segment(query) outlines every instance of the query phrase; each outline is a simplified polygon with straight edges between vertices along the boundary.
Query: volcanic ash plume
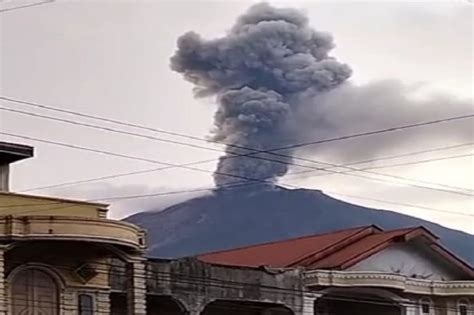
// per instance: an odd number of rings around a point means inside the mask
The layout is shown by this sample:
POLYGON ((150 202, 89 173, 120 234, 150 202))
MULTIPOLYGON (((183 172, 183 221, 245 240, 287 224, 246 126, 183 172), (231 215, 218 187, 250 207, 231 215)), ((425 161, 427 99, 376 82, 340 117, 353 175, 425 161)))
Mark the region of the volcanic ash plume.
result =
MULTIPOLYGON (((298 124, 293 114, 298 108, 298 95, 310 91, 317 94, 338 86, 352 74, 349 67, 328 56, 328 52, 334 47, 330 34, 316 31, 310 28, 306 16, 297 10, 275 8, 263 2, 253 6, 239 18, 227 35, 221 38, 210 40, 203 40, 197 33, 189 32, 179 38, 177 51, 171 59, 171 66, 173 70, 183 74, 185 79, 195 84, 195 93, 196 97, 209 96, 217 96, 218 107, 214 122, 213 139, 228 144, 225 156, 221 157, 214 178, 218 188, 237 179, 222 175, 222 173, 232 174, 242 177, 273 181, 287 172, 287 164, 243 157, 235 157, 236 147, 245 147, 257 150, 267 150, 288 144, 289 139, 296 140, 292 132, 298 124)), ((287 163, 291 162, 291 158, 277 158, 287 163)), ((292 155, 287 149, 284 154, 292 155)), ((264 154, 258 156, 269 157, 264 154)))

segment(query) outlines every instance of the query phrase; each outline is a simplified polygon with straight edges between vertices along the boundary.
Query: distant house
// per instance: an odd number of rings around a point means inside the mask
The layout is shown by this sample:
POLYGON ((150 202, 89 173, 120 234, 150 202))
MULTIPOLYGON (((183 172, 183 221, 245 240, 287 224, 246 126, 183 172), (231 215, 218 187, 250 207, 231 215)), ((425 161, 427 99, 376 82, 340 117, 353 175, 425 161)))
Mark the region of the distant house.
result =
POLYGON ((33 148, 9 143, 0 143, 0 315, 109 315, 144 315, 149 314, 172 315, 293 315, 381 315, 474 315, 474 269, 440 245, 435 235, 422 227, 391 231, 383 231, 374 225, 206 254, 196 257, 173 260, 145 258, 145 231, 129 223, 107 219, 107 205, 96 203, 12 193, 8 191, 9 164, 33 155, 33 148))
POLYGON ((265 266, 269 268, 304 268, 304 289, 313 294, 314 306, 316 314, 385 314, 389 315, 404 314, 457 314, 461 315, 474 314, 474 268, 457 257, 439 243, 437 237, 423 227, 386 231, 374 226, 368 226, 258 245, 200 255, 199 260, 209 263, 232 266, 251 267, 265 266))

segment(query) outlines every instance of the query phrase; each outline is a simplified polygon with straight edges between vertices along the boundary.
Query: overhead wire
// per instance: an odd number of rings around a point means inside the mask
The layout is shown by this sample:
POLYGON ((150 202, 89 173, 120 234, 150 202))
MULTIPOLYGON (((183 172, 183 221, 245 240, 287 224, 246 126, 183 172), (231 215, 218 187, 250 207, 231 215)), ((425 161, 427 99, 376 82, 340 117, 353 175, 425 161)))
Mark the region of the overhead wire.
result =
MULTIPOLYGON (((414 124, 418 126, 421 125, 431 124, 435 122, 437 123, 441 121, 450 121, 454 119, 464 119, 470 117, 474 115, 465 115, 461 116, 453 117, 440 120, 414 124)), ((158 161, 149 159, 145 159, 138 157, 133 157, 125 155, 120 154, 112 153, 113 155, 128 158, 137 159, 144 161, 160 164, 165 164, 158 161)), ((89 150, 93 152, 105 154, 111 153, 111 152, 100 150, 87 148, 86 150, 89 150)), ((51 144, 59 144, 63 145, 64 143, 53 142, 51 141, 39 139, 34 139, 30 137, 25 137, 32 140, 39 140, 44 141, 51 144)), ((242 177, 231 174, 223 174, 221 175, 235 177, 237 178, 242 177)), ((401 128, 408 128, 403 126, 401 127, 395 127, 389 129, 391 130, 398 130, 401 128)), ((74 148, 78 148, 78 146, 67 144, 65 144, 69 147, 74 148)), ((260 181, 262 180, 255 179, 243 178, 245 180, 260 181)), ((174 165, 170 163, 167 163, 169 167, 174 167, 174 165)), ((2 133, 11 136, 15 136, 14 134, 2 133)), ((196 169, 196 170, 208 172, 207 170, 196 169)), ((352 138, 357 135, 351 135, 352 138)), ((348 136, 343 136, 344 139, 348 136)), ((277 151, 281 148, 276 148, 277 151)), ((413 127, 412 125, 407 127, 413 127)), ((259 150, 257 153, 261 153, 259 150)), ((294 186, 298 189, 299 187, 294 186)), ((367 135, 367 133, 362 133, 367 135)), ((359 136, 362 134, 357 134, 359 136)), ((325 141, 324 139, 320 141, 325 141)), ((380 180, 379 178, 375 180, 380 180)), ((316 170, 320 170, 319 168, 316 170)), ((22 137, 26 136, 19 136, 22 137)), ((371 177, 368 178, 372 179, 371 177)), ((15 135, 18 136, 20 135, 15 135)), ((109 200, 111 199, 106 199, 109 200)))
MULTIPOLYGON (((74 181, 65 182, 53 185, 39 186, 20 190, 19 192, 24 192, 35 191, 53 188, 57 188, 80 184, 117 178, 154 172, 163 170, 168 168, 153 168, 137 171, 120 173, 97 177, 90 178, 74 181)), ((474 145, 474 142, 436 148, 428 150, 418 151, 413 151, 409 153, 381 157, 368 160, 361 160, 340 165, 340 167, 370 163, 383 160, 395 159, 400 157, 423 154, 424 153, 434 152, 456 148, 474 145)), ((282 179, 287 179, 296 175, 317 172, 314 170, 306 170, 302 171, 296 171, 288 174, 282 179)), ((458 156, 449 156, 441 158, 442 159, 460 158, 458 156)), ((439 160, 435 158, 424 161, 426 162, 433 162, 439 160)), ((320 174, 316 176, 327 176, 332 174, 320 174)), ((325 167, 320 171, 326 171, 325 167)), ((466 189, 461 187, 456 187, 459 189, 466 189)), ((465 191, 471 191, 473 190, 467 189, 465 191)), ((364 169, 372 169, 370 167, 364 169)), ((297 179, 301 178, 301 176, 296 178, 297 179)), ((416 161, 411 163, 417 163, 416 161)), ((390 168, 390 165, 386 166, 390 168)), ((335 166, 334 169, 338 169, 335 166)))
MULTIPOLYGON (((0 132, 2 134, 24 138, 37 141, 42 142, 60 145, 63 145, 67 147, 76 148, 82 150, 114 155, 115 156, 121 156, 133 159, 137 158, 137 159, 145 161, 151 161, 158 164, 165 164, 163 161, 163 163, 158 161, 125 155, 113 153, 106 151, 88 148, 70 144, 59 142, 46 140, 24 136, 12 134, 10 133, 0 132)), ((243 176, 224 173, 219 173, 225 176, 233 177, 247 181, 269 184, 269 181, 243 176)), ((19 205, 0 206, 0 208, 9 208, 29 206, 33 206, 36 204, 17 204, 19 205)), ((201 169, 192 168, 188 166, 184 168, 195 169, 207 173, 217 173, 201 169)), ((107 200, 114 200, 110 198, 102 198, 100 199, 93 199, 88 201, 107 200)), ((438 212, 453 213, 452 211, 437 209, 438 212)), ((298 186, 287 184, 287 186, 295 188, 301 188, 298 186)), ((60 204, 63 202, 59 201, 57 202, 52 202, 49 204, 60 204)), ((38 206, 45 206, 45 203, 39 203, 38 206)), ((37 211, 48 211, 48 209, 40 210, 37 211)), ((174 165, 169 163, 165 163, 168 165, 174 165)), ((363 199, 366 197, 361 197, 358 199, 363 199)), ((412 205, 412 207, 418 207, 413 205, 412 205)), ((453 212, 459 214, 461 213, 453 212)), ((464 214, 470 216, 469 214, 464 214)), ((63 206, 59 208, 63 208, 63 206)))
MULTIPOLYGON (((181 190, 134 195, 98 198, 86 200, 84 202, 112 201, 117 200, 129 200, 143 198, 166 196, 180 194, 185 194, 201 192, 214 191, 216 188, 204 187, 202 188, 189 189, 181 190)), ((346 197, 364 200, 374 201, 387 204, 402 206, 443 213, 452 214, 463 216, 474 217, 474 214, 453 211, 411 204, 373 198, 356 195, 344 194, 337 192, 329 191, 325 190, 327 193, 346 197)), ((5 208, 9 209, 34 206, 40 207, 63 204, 63 205, 57 207, 51 208, 32 209, 23 211, 15 211, 12 215, 17 215, 37 213, 49 211, 53 210, 66 209, 70 207, 74 207, 76 205, 64 205, 65 201, 60 200, 48 203, 33 203, 9 205, 0 205, 0 208, 5 208)), ((245 188, 254 185, 266 185, 269 183, 264 181, 249 183, 246 181, 237 181, 221 187, 226 190, 244 187, 245 188)))
POLYGON ((460 158, 471 157, 473 156, 472 152, 471 154, 465 154, 459 155, 452 157, 442 157, 435 159, 429 159, 411 162, 407 162, 403 163, 388 165, 377 166, 371 167, 371 169, 375 169, 390 168, 404 166, 411 165, 420 164, 428 162, 445 160, 447 159, 460 158))
MULTIPOLYGON (((345 166, 303 158, 269 152, 273 155, 287 159, 298 160, 314 163, 328 165, 334 167, 343 167, 356 172, 365 172, 372 175, 387 177, 399 180, 442 186, 449 189, 438 188, 409 183, 402 183, 406 185, 422 189, 436 190, 442 192, 468 196, 473 196, 472 192, 463 192, 451 189, 458 189, 458 187, 438 183, 434 183, 427 181, 423 181, 390 174, 380 173, 367 170, 360 170, 356 168, 345 166)), ((106 127, 88 124, 49 116, 2 107, 0 107, 0 110, 4 110, 27 115, 64 122, 81 126, 135 136, 142 137, 149 139, 188 146, 203 149, 216 151, 216 149, 201 146, 192 144, 179 142, 167 139, 157 138, 157 137, 134 133, 129 132, 106 127)), ((318 170, 323 170, 318 167, 313 167, 306 165, 260 157, 253 154, 238 154, 229 152, 232 156, 223 157, 226 159, 236 157, 242 157, 258 159, 287 165, 291 165, 318 170)), ((386 182, 386 180, 379 178, 375 178, 358 174, 352 174, 348 172, 336 172, 339 174, 346 176, 359 177, 371 180, 386 182)), ((184 165, 168 165, 169 168, 194 165, 211 162, 215 159, 189 163, 184 165)), ((243 147, 244 149, 256 151, 254 149, 243 147)), ((324 169, 324 171, 331 172, 330 170, 324 169)), ((271 150, 279 150, 277 148, 271 150)), ((193 170, 199 170, 194 168, 193 170)))
POLYGON ((400 130, 414 128, 452 121, 470 118, 474 117, 474 114, 467 114, 449 117, 410 124, 397 126, 353 134, 348 134, 343 136, 323 139, 295 144, 289 145, 282 147, 266 150, 251 149, 238 145, 226 142, 192 136, 176 132, 172 132, 146 126, 98 116, 89 114, 82 113, 75 111, 62 109, 48 105, 26 101, 4 96, 0 96, 0 100, 36 107, 45 109, 69 114, 87 118, 95 119, 107 122, 141 129, 176 136, 207 142, 222 144, 234 148, 246 150, 253 150, 257 153, 267 153, 286 150, 304 146, 343 140, 382 133, 391 132, 400 130))
MULTIPOLYGON (((215 287, 227 289, 243 289, 251 287, 257 288, 263 292, 268 292, 271 294, 279 294, 294 295, 301 298, 309 294, 317 294, 322 292, 308 290, 305 288, 298 289, 281 287, 272 285, 264 285, 260 283, 252 283, 199 276, 194 276, 187 274, 182 274, 169 271, 159 271, 153 270, 151 274, 139 275, 133 276, 137 279, 160 281, 167 281, 190 285, 200 285, 208 287, 215 287)), ((326 293, 325 297, 332 300, 341 301, 359 301, 360 303, 384 305, 394 305, 394 303, 385 300, 381 300, 365 297, 356 297, 352 294, 334 293, 326 293)), ((111 263, 95 262, 94 265, 105 266, 104 268, 99 267, 95 269, 98 275, 106 273, 109 277, 116 276, 128 278, 128 266, 122 266, 112 265, 111 263), (109 267, 113 267, 115 270, 109 267)), ((68 270, 73 270, 72 266, 56 265, 51 266, 54 268, 68 270)), ((405 305, 420 306, 418 302, 408 301, 403 303, 405 305)), ((306 301, 302 300, 303 303, 297 303, 287 306, 302 306, 306 301)), ((232 268, 232 266, 228 266, 224 268, 232 268)), ((441 306, 440 309, 448 309, 441 306)), ((153 259, 149 262, 153 263, 153 259)))
MULTIPOLYGON (((168 271, 159 271, 151 269, 143 275, 133 275, 137 279, 160 281, 166 281, 190 285, 198 285, 208 287, 215 287, 223 289, 247 289, 253 287, 270 294, 283 294, 302 298, 303 303, 287 304, 288 307, 296 306, 300 307, 312 301, 305 301, 303 297, 308 295, 321 294, 322 292, 308 290, 307 288, 296 289, 258 283, 251 283, 239 281, 200 276, 196 276, 168 271)), ((356 302, 367 304, 394 306, 396 303, 381 299, 377 299, 366 297, 355 296, 349 293, 331 293, 325 292, 324 298, 330 300, 356 302)), ((121 266, 95 261, 94 266, 104 266, 95 269, 98 275, 105 274, 111 277, 115 276, 129 278, 129 266, 121 266)), ((73 271, 75 269, 71 266, 54 264, 53 268, 68 270, 73 271)), ((402 306, 406 306, 418 307, 422 305, 418 302, 410 301, 405 301, 402 306)), ((451 307, 433 306, 431 308, 443 310, 456 309, 451 307)), ((233 268, 233 266, 220 266, 223 268, 233 268)), ((155 263, 153 258, 148 263, 155 263)), ((18 263, 23 263, 19 260, 18 263)))
POLYGON ((38 6, 46 4, 55 2, 55 0, 45 0, 45 1, 29 4, 27 4, 19 6, 12 7, 10 8, 0 9, 0 13, 4 12, 11 11, 28 8, 31 7, 38 6))
MULTIPOLYGON (((81 150, 122 157, 130 159, 135 159, 137 160, 150 162, 163 165, 171 166, 175 166, 175 164, 137 157, 101 150, 80 146, 54 141, 47 140, 14 134, 2 132, 0 134, 31 140, 52 144, 58 145, 81 150)), ((265 180, 258 179, 245 176, 237 175, 216 171, 214 172, 193 167, 189 166, 179 166, 179 167, 206 173, 218 174, 219 175, 242 179, 246 181, 270 183, 269 181, 265 180)), ((285 185, 295 188, 299 188, 301 187, 289 184, 285 185)), ((111 200, 108 198, 103 198, 99 200, 111 200)), ((374 179, 372 180, 376 180, 385 181, 379 179, 374 179)), ((368 177, 368 179, 372 179, 371 177, 368 177)), ((470 195, 469 193, 464 195, 470 195)), ((0 206, 1 208, 5 206, 0 206)))

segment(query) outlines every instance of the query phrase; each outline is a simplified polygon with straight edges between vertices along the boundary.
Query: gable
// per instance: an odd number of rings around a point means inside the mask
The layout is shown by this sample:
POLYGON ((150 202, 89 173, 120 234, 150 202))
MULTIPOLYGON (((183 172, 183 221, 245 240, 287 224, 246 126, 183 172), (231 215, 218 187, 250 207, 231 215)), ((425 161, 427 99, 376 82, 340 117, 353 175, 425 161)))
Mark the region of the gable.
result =
POLYGON ((434 252, 425 246, 411 242, 405 243, 395 243, 347 269, 353 271, 373 271, 400 274, 410 277, 431 280, 457 280, 462 278, 457 268, 440 255, 434 252))

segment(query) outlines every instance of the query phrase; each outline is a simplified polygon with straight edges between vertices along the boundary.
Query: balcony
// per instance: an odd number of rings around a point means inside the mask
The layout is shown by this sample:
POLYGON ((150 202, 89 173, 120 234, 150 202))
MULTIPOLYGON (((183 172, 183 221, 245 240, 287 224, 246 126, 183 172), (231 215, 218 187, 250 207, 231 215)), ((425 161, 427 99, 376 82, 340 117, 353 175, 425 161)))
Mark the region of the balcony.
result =
POLYGON ((310 270, 305 272, 305 283, 307 287, 374 287, 395 289, 405 293, 413 294, 426 295, 453 296, 459 296, 463 295, 470 296, 474 295, 474 281, 447 281, 427 280, 408 277, 404 275, 379 272, 351 271, 319 270, 310 270))
POLYGON ((50 240, 51 241, 83 241, 125 246, 132 249, 139 250, 145 250, 145 232, 134 225, 120 221, 111 220, 99 218, 75 217, 69 216, 15 216, 10 215, 6 216, 0 216, 0 241, 50 240))

